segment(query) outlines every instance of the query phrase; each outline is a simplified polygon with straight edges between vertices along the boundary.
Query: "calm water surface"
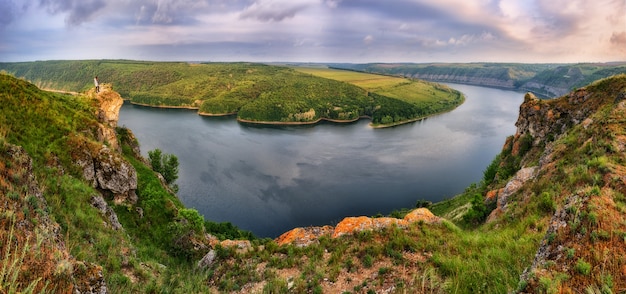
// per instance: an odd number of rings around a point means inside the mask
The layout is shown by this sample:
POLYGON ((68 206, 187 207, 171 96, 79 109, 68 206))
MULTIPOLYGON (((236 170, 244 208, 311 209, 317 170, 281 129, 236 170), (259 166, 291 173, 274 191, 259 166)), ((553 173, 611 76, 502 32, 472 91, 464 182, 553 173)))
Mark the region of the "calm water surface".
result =
POLYGON ((275 237, 294 227, 316 225, 334 224, 346 216, 385 214, 395 209, 413 206, 418 199, 439 201, 462 192, 469 184, 480 181, 484 169, 500 151, 507 136, 514 134, 519 107, 523 99, 523 93, 456 84, 450 86, 463 92, 467 101, 453 111, 418 122, 387 129, 371 129, 367 119, 351 124, 322 124, 304 127, 260 127, 239 124, 234 118, 211 118, 198 116, 194 111, 148 108, 126 104, 121 108, 119 124, 132 129, 141 144, 142 153, 147 157, 147 151, 157 148, 178 156, 180 164, 178 184, 180 188, 178 195, 186 207, 195 208, 208 219, 219 222, 228 221, 261 237, 275 237))

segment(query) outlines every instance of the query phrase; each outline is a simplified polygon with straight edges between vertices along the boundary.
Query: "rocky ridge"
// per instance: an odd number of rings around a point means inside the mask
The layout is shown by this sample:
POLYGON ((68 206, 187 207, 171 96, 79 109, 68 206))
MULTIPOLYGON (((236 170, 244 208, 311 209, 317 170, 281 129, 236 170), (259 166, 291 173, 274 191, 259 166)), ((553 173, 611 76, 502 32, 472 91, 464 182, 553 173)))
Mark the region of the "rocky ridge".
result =
POLYGON ((428 223, 435 223, 442 220, 433 214, 426 208, 418 208, 408 213, 403 219, 387 217, 373 218, 364 216, 356 217, 346 217, 334 227, 330 226, 317 227, 297 228, 291 230, 283 234, 276 239, 278 245, 294 244, 298 246, 307 246, 315 242, 321 237, 325 236, 328 237, 337 238, 346 235, 351 235, 361 231, 372 230, 380 230, 394 226, 405 228, 413 223, 421 222, 428 223))
POLYGON ((487 193, 487 201, 497 201, 497 208, 490 214, 489 221, 496 222, 503 216, 520 213, 519 206, 541 196, 540 209, 553 211, 544 237, 532 262, 520 277, 520 292, 529 293, 544 291, 579 292, 584 291, 602 293, 626 291, 626 265, 620 257, 625 253, 622 237, 615 239, 613 235, 626 236, 626 220, 624 207, 626 191, 626 169, 623 165, 626 142, 624 119, 626 115, 626 75, 620 75, 593 83, 554 100, 541 100, 529 93, 520 107, 516 134, 505 143, 503 150, 510 150, 510 156, 519 157, 520 169, 504 187, 487 193), (509 203, 516 203, 512 208, 509 203), (603 271, 602 275, 595 271, 603 271))

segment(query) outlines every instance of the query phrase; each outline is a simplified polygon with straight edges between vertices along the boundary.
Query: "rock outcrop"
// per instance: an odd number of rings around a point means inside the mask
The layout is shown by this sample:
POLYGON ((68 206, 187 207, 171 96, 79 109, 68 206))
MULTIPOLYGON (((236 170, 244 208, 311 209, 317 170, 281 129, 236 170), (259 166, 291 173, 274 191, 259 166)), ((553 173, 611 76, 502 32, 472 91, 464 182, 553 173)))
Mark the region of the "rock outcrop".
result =
MULTIPOLYGON (((137 188, 137 175, 133 166, 122 157, 119 141, 115 130, 119 117, 119 111, 123 103, 121 96, 111 88, 111 84, 102 84, 100 93, 96 93, 93 89, 86 94, 95 101, 97 107, 96 116, 99 122, 96 132, 96 139, 103 144, 98 144, 78 135, 70 138, 70 144, 75 147, 71 157, 82 170, 84 179, 106 196, 112 197, 116 204, 134 204, 138 200, 135 192, 137 188)), ((130 131, 126 130, 125 134, 134 139, 130 131)))
POLYGON ((117 204, 125 203, 134 204, 137 200, 137 196, 135 192, 137 188, 137 175, 133 166, 129 163, 118 153, 113 151, 105 145, 100 146, 94 143, 83 140, 78 144, 80 152, 74 155, 74 162, 83 169, 83 176, 93 187, 98 189, 106 195, 112 196, 117 204))
POLYGON ((504 188, 488 192, 486 197, 488 201, 492 201, 495 197, 497 204, 496 208, 492 211, 488 218, 488 221, 492 221, 502 214, 506 209, 509 202, 509 197, 515 193, 527 182, 535 178, 537 174, 538 166, 533 166, 535 167, 531 167, 520 169, 513 177, 505 186, 504 188))
POLYGON ((422 221, 428 223, 439 222, 441 219, 433 214, 426 208, 419 208, 410 212, 402 219, 388 217, 372 218, 364 216, 356 217, 346 217, 333 228, 332 226, 297 228, 291 230, 278 237, 276 241, 279 245, 292 244, 302 247, 307 246, 317 241, 320 237, 325 236, 336 238, 345 235, 350 235, 358 232, 370 230, 379 230, 393 226, 396 226, 404 228, 409 226, 410 224, 422 221))
POLYGON ((520 143, 518 139, 527 134, 532 137, 533 146, 553 141, 563 134, 573 126, 582 122, 598 110, 602 103, 596 99, 588 99, 592 96, 585 88, 581 88, 567 95, 566 99, 550 100, 541 100, 531 93, 526 94, 523 102, 520 107, 520 113, 516 124, 517 130, 515 136, 518 145, 520 143))
POLYGON ((88 96, 93 97, 97 104, 96 116, 99 122, 97 133, 97 138, 100 142, 107 143, 113 150, 121 151, 119 142, 115 130, 119 117, 119 111, 123 104, 123 100, 119 94, 112 90, 112 86, 109 84, 102 84, 100 87, 101 90, 97 93, 92 89, 88 94, 88 96))

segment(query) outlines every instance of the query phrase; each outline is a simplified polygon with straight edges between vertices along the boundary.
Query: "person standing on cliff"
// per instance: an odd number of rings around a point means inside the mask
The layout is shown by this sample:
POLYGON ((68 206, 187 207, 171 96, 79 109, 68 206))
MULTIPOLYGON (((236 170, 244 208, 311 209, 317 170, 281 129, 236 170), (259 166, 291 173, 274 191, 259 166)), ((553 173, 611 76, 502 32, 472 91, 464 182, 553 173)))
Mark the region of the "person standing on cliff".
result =
POLYGON ((97 93, 99 93, 99 84, 98 77, 96 76, 94 77, 94 81, 96 92, 97 93))

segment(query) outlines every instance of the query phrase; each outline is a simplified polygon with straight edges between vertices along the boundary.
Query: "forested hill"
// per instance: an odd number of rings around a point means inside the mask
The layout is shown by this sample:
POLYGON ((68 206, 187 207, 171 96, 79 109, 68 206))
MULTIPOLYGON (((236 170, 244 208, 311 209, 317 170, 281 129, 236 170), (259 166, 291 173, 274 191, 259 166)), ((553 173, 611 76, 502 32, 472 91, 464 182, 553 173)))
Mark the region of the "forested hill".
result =
POLYGON ((449 82, 533 92, 536 96, 551 98, 563 95, 576 88, 584 86, 596 80, 621 73, 626 73, 626 62, 592 64, 591 63, 571 64, 530 64, 508 63, 436 63, 414 64, 332 64, 333 67, 367 72, 402 76, 438 82, 449 82))
POLYGON ((236 114, 239 120, 251 123, 292 124, 311 124, 324 119, 342 122, 350 122, 365 116, 371 118, 374 126, 388 126, 408 122, 434 114, 451 110, 463 102, 461 93, 441 85, 406 79, 405 83, 421 83, 425 93, 434 99, 409 100, 369 91, 349 83, 320 77, 296 71, 292 68, 250 63, 217 63, 195 64, 180 62, 155 62, 120 60, 81 60, 75 61, 47 61, 12 63, 0 63, 0 69, 13 75, 28 80, 42 88, 81 92, 94 88, 93 79, 96 75, 101 82, 114 84, 117 92, 134 103, 158 107, 175 107, 197 109, 202 115, 227 115, 236 114))

